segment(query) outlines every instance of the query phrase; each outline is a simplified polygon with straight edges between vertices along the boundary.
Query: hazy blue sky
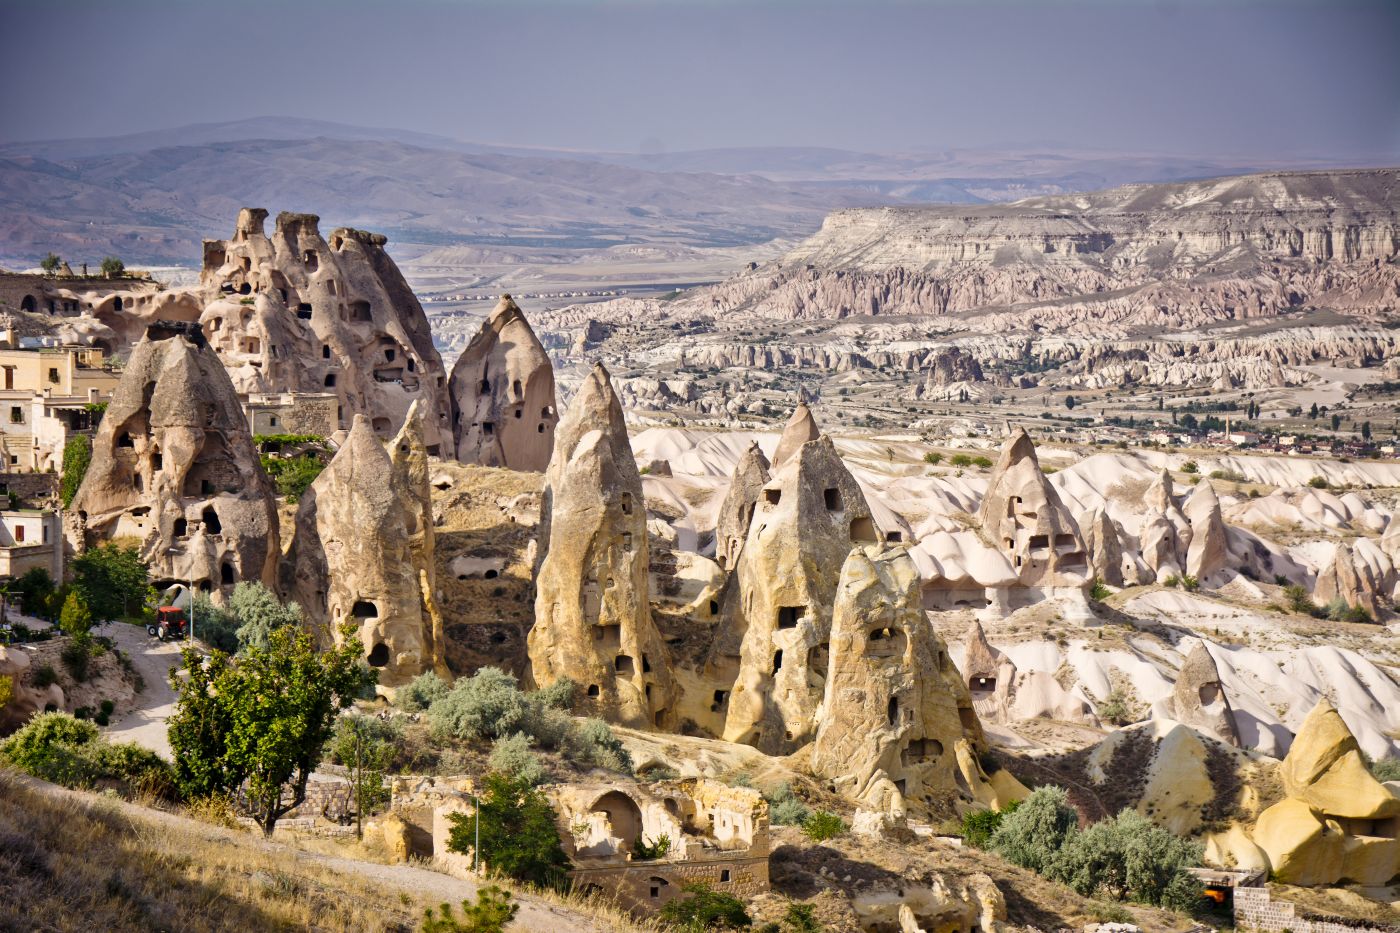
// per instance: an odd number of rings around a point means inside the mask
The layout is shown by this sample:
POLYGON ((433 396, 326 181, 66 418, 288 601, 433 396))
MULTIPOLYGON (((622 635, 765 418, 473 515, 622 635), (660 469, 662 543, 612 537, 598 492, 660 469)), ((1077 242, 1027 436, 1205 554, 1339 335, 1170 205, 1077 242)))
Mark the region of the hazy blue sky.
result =
POLYGON ((1084 0, 1060 2, 742 2, 665 0, 472 2, 468 0, 121 0, 0 0, 0 140, 92 136, 275 114, 408 129, 503 144, 632 151, 762 145, 819 145, 882 151, 978 146, 1021 141, 1204 155, 1393 156, 1400 161, 1400 3, 1395 0, 1084 0))

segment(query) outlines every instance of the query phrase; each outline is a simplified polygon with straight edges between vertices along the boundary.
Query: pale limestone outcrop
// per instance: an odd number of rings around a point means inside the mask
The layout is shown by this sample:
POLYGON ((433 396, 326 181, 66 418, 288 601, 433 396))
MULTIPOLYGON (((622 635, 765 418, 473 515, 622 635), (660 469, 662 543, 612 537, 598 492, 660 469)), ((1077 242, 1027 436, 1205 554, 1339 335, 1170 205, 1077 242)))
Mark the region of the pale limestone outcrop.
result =
POLYGON ((31 666, 30 655, 21 648, 0 646, 0 677, 8 678, 11 689, 8 702, 0 704, 0 736, 4 736, 23 725, 34 714, 41 711, 50 704, 57 709, 64 709, 65 697, 62 688, 55 683, 43 688, 23 684, 31 666))
POLYGON ((711 680, 734 685, 726 700, 724 739, 751 744, 770 754, 788 754, 810 741, 816 725, 812 718, 823 696, 828 663, 831 612, 841 568, 853 545, 878 542, 880 536, 859 486, 841 460, 828 436, 798 446, 763 489, 736 570, 737 583, 709 662, 711 680))
POLYGON ((1245 863, 1263 853, 1274 880, 1299 885, 1333 885, 1349 882, 1368 885, 1387 884, 1400 875, 1400 798, 1391 786, 1380 783, 1369 773, 1356 740, 1335 709, 1325 698, 1308 714, 1279 770, 1286 798, 1262 812, 1246 836, 1240 832, 1214 834, 1209 841, 1209 851, 1218 864, 1245 863))
POLYGON ((412 407, 390 453, 373 430, 366 415, 357 415, 347 438, 330 463, 301 498, 297 512, 295 538, 283 567, 283 587, 302 605, 309 623, 326 639, 340 640, 342 626, 349 623, 361 640, 367 662, 379 671, 379 685, 386 694, 427 670, 447 676, 441 620, 434 590, 434 539, 420 409, 412 407))
POLYGON ((263 470, 232 384, 196 324, 157 322, 133 350, 94 439, 91 463, 65 517, 65 534, 75 551, 118 538, 135 539, 157 585, 188 581, 203 590, 227 594, 238 581, 273 582, 280 550, 278 523, 271 485, 263 470))
POLYGON ((1007 722, 1010 718, 1012 688, 1017 674, 1017 667, 1005 654, 990 644, 979 621, 974 620, 969 627, 962 671, 970 696, 979 719, 997 723, 1007 722))
POLYGON ((1103 508, 1096 508, 1080 524, 1089 558, 1090 568, 1094 576, 1105 584, 1120 587, 1127 583, 1124 571, 1124 550, 1122 544, 1123 533, 1121 528, 1103 508))
POLYGON ((1182 511, 1191 525, 1190 542, 1186 549, 1186 572, 1202 582, 1230 568, 1229 533, 1221 512, 1221 505, 1210 481, 1201 481, 1183 503, 1182 511))
POLYGON ((588 375, 559 423, 545 485, 539 541, 541 557, 536 582, 535 622, 527 639, 533 682, 543 687, 565 677, 572 679, 604 717, 630 726, 669 728, 675 724, 675 689, 668 652, 653 623, 649 598, 647 518, 641 479, 632 454, 621 407, 606 369, 599 365, 588 375))
POLYGON ((769 462, 757 442, 752 442, 736 466, 729 487, 721 507, 716 526, 716 561, 722 568, 729 569, 735 566, 742 551, 757 502, 764 486, 770 481, 769 462))
POLYGON ((384 248, 385 236, 346 228, 335 229, 328 240, 321 236, 315 214, 279 213, 271 238, 264 231, 267 210, 246 207, 241 211, 231 240, 205 240, 201 283, 210 299, 199 319, 240 394, 275 392, 328 393, 336 397, 343 429, 356 414, 365 414, 378 437, 386 441, 400 429, 411 404, 419 399, 424 407, 424 440, 430 452, 443 454, 453 449, 446 376, 421 304, 384 248))
POLYGON ((502 467, 523 471, 543 472, 549 464, 558 418, 553 365, 521 309, 507 293, 502 298, 454 365, 449 383, 456 457, 463 462, 502 467))
POLYGON ((803 445, 819 438, 821 433, 813 415, 805 402, 797 406, 783 430, 772 461, 771 468, 776 470, 796 453, 803 445))
POLYGON ((985 741, 967 689, 921 606, 919 574, 906 549, 872 545, 852 550, 842 568, 831 619, 830 660, 810 758, 812 773, 829 780, 839 794, 886 812, 904 812, 910 807, 923 810, 960 793, 972 800, 954 754, 958 742, 966 740, 979 749, 985 741))
POLYGON ((1228 744, 1239 747, 1241 743, 1233 711, 1214 660, 1203 642, 1198 642, 1188 654, 1178 674, 1170 701, 1171 718, 1228 744))
POLYGON ((1147 507, 1139 535, 1139 543, 1142 560, 1160 583, 1172 575, 1179 576, 1186 572, 1187 558, 1192 532, 1190 521, 1176 504, 1171 474, 1164 468, 1147 490, 1145 497, 1147 507))
POLYGON ((1341 599, 1348 607, 1365 609, 1373 619, 1377 617, 1381 608, 1377 597, 1384 588, 1384 581, 1379 578, 1368 561, 1360 560, 1349 542, 1342 541, 1337 544, 1332 561, 1318 575, 1313 594, 1313 601, 1324 607, 1334 600, 1341 599))
POLYGON ((985 536, 1011 560, 1021 586, 1046 595, 1084 592, 1090 584, 1088 559, 1078 525, 1040 468, 1034 445, 1024 430, 1017 430, 1006 444, 992 473, 978 514, 985 536))
POLYGON ((897 888, 865 890, 852 896, 851 905, 860 929, 901 931, 938 931, 942 933, 1005 933, 1013 928, 1006 923, 1007 910, 1005 897, 990 876, 979 872, 960 876, 932 874, 920 884, 902 882, 897 888))

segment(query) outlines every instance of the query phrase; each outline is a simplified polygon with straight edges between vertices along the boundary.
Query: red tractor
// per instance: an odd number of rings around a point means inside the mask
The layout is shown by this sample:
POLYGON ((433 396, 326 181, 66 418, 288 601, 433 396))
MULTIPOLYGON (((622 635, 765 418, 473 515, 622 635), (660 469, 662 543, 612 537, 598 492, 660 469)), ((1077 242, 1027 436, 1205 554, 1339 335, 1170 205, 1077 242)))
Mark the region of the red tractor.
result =
POLYGON ((148 634, 162 641, 187 638, 188 632, 188 621, 184 610, 175 606, 163 606, 158 608, 155 621, 147 625, 148 634))

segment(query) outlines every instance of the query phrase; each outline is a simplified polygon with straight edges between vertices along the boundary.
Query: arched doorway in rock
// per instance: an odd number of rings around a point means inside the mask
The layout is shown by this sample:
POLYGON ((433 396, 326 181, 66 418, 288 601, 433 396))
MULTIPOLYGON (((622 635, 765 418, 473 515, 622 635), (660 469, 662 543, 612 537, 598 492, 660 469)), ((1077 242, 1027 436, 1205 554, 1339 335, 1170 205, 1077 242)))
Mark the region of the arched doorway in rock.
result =
POLYGON ((621 840, 621 850, 631 852, 642 831, 642 817, 640 809, 633 799, 619 791, 610 791, 597 799, 590 808, 591 812, 604 814, 610 826, 610 835, 621 840))

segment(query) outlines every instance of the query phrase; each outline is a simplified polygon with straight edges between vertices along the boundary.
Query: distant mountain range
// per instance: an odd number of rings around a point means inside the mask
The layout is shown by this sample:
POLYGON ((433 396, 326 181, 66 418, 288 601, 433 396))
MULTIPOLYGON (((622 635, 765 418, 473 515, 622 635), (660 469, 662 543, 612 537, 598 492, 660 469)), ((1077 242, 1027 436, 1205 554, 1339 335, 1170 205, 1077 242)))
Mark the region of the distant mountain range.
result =
POLYGON ((813 233, 828 211, 844 207, 997 201, 1102 188, 1116 183, 1185 180, 1272 165, 1129 154, 1018 149, 881 155, 820 148, 737 148, 663 154, 638 154, 531 149, 462 142, 421 133, 278 116, 101 138, 0 144, 0 265, 28 268, 51 249, 76 262, 114 254, 132 263, 195 264, 203 238, 227 235, 238 208, 246 205, 319 213, 329 226, 358 226, 386 234, 401 261, 444 246, 580 252, 627 244, 691 247, 738 246, 813 233))

